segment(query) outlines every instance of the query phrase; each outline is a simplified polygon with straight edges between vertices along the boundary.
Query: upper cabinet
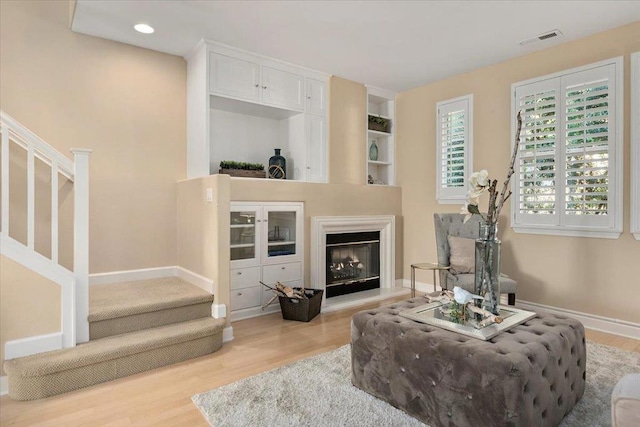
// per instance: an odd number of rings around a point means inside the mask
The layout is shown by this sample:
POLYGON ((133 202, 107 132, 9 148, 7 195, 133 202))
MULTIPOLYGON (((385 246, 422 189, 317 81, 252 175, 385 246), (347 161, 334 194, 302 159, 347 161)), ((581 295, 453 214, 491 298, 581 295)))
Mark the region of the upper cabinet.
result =
POLYGON ((208 41, 201 41, 187 57, 187 131, 188 135, 187 154, 187 176, 191 178, 217 173, 221 161, 260 163, 267 167, 269 159, 277 148, 286 159, 286 179, 303 181, 326 182, 326 137, 327 75, 317 72, 208 41))
POLYGON ((326 114, 327 92, 326 82, 308 78, 306 81, 306 111, 313 114, 325 116, 326 114))
POLYGON ((210 56, 210 70, 209 79, 211 92, 252 101, 259 101, 261 92, 260 83, 260 66, 255 63, 223 55, 212 53, 210 56))
POLYGON ((300 111, 304 110, 303 95, 304 97, 304 76, 270 67, 262 66, 262 101, 266 104, 300 111))
POLYGON ((367 87, 367 99, 368 103, 367 114, 367 137, 366 146, 367 166, 366 170, 367 176, 367 183, 371 185, 395 185, 395 93, 390 92, 375 88, 367 87))
POLYGON ((210 53, 210 89, 211 93, 257 102, 293 110, 304 111, 304 76, 275 68, 261 65, 257 63, 215 53, 210 53))

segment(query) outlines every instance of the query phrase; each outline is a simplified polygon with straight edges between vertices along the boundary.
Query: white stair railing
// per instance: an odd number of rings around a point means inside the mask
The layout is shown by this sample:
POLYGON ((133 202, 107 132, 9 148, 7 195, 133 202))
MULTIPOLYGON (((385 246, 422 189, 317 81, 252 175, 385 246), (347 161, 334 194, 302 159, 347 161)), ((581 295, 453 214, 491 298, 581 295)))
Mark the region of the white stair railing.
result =
POLYGON ((2 204, 0 226, 0 253, 5 256, 27 267, 61 286, 61 311, 62 347, 71 347, 78 343, 85 342, 89 340, 88 309, 88 212, 89 188, 89 156, 92 150, 84 149, 72 149, 74 161, 70 160, 21 124, 5 113, 0 111, 1 155, 2 180, 0 188, 2 204), (27 202, 26 219, 27 233, 26 244, 9 236, 11 220, 10 213, 10 191, 16 191, 10 184, 10 143, 25 150, 27 154, 27 181, 26 198, 27 202), (51 258, 46 257, 35 250, 35 220, 36 216, 35 189, 36 176, 35 171, 35 158, 50 166, 51 172, 51 258), (73 272, 60 265, 58 249, 59 245, 59 174, 73 182, 74 200, 74 263, 73 272))

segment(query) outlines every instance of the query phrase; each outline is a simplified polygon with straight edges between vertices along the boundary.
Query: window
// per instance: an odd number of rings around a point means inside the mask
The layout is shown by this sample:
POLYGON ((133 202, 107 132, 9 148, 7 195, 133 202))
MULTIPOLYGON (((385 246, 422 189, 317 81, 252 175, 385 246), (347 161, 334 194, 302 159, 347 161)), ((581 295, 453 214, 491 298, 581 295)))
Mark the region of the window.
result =
POLYGON ((513 227, 517 232, 615 238, 622 232, 622 84, 623 58, 616 58, 587 66, 514 84, 513 118, 521 110, 523 120, 518 157, 515 167, 512 202, 513 227))
POLYGON ((640 51, 631 55, 631 136, 630 140, 631 150, 631 213, 631 231, 637 240, 640 240, 640 51))
POLYGON ((436 103, 436 127, 437 131, 436 140, 437 151, 436 156, 436 198, 440 204, 456 204, 465 202, 467 190, 467 179, 470 175, 472 167, 473 94, 462 97, 436 103))

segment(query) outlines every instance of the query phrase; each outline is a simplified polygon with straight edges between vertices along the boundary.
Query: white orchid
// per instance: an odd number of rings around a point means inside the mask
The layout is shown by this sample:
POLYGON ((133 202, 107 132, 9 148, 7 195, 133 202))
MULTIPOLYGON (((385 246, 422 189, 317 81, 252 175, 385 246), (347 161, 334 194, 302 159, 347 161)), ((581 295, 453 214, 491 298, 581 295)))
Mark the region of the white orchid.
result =
POLYGON ((482 171, 472 173, 469 179, 469 183, 471 188, 471 190, 478 191, 482 190, 482 192, 486 191, 490 183, 488 170, 480 170, 482 171))

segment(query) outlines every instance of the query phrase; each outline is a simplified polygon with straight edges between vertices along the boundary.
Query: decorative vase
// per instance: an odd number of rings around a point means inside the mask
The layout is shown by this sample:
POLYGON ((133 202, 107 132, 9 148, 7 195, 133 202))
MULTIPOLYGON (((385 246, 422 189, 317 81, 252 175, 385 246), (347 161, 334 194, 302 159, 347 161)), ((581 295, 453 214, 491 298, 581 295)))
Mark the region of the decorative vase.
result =
POLYGON ((499 279, 500 275, 501 243, 497 236, 497 223, 493 224, 480 223, 480 236, 475 242, 475 275, 474 290, 476 294, 484 297, 483 301, 477 303, 485 309, 495 315, 499 315, 500 289, 499 279))
POLYGON ((379 152, 378 151, 378 147, 375 141, 376 140, 372 140, 371 144, 369 148, 369 160, 373 161, 377 161, 379 152))
POLYGON ((268 177, 272 179, 286 179, 286 158, 280 155, 281 149, 277 148, 275 150, 275 155, 270 158, 269 161, 268 172, 269 176, 268 177))

